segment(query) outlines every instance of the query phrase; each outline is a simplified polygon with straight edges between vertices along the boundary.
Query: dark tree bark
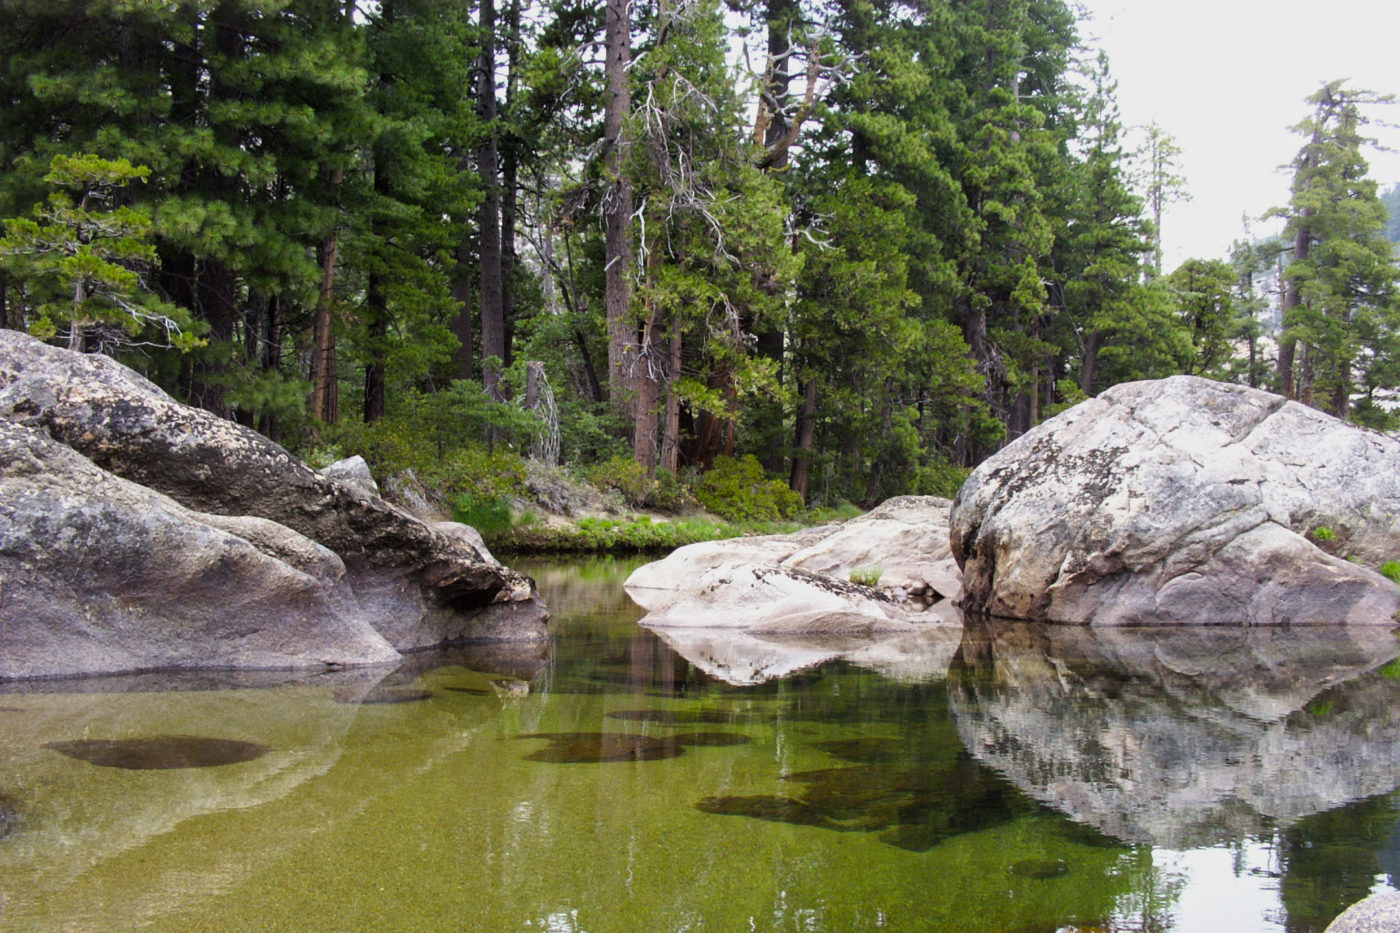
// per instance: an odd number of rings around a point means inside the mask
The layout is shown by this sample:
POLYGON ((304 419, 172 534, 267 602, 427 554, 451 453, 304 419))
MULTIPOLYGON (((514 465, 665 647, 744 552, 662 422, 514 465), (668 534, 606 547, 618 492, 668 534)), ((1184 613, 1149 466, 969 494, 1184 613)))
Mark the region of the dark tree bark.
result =
POLYGON ((479 211, 482 380, 483 387, 494 398, 501 399, 500 368, 506 357, 502 256, 501 213, 501 190, 499 168, 499 126, 495 79, 495 61, 496 53, 494 0, 481 0, 479 8, 479 25, 481 48, 478 70, 477 110, 487 127, 486 139, 477 151, 477 165, 484 187, 484 196, 479 211), (490 357, 498 361, 494 364, 485 363, 490 357))
POLYGON ((338 422, 338 382, 335 339, 332 324, 332 308, 334 300, 334 276, 338 253, 338 239, 333 235, 323 241, 317 251, 322 273, 319 299, 316 308, 313 330, 312 375, 312 389, 310 412, 312 418, 327 424, 338 422))
POLYGON ((795 429, 795 449, 789 487, 801 496, 804 502, 807 502, 810 488, 811 463, 814 446, 818 392, 818 386, 816 377, 810 377, 803 383, 802 402, 797 415, 795 429))
POLYGON ((628 70, 631 58, 629 0, 607 0, 605 8, 605 67, 607 90, 604 113, 604 133, 606 188, 603 198, 605 261, 605 303, 608 345, 608 382, 610 399, 615 409, 631 418, 637 410, 631 383, 637 355, 636 327, 631 314, 631 288, 628 276, 632 260, 631 234, 633 207, 633 189, 623 170, 624 122, 631 109, 628 70))

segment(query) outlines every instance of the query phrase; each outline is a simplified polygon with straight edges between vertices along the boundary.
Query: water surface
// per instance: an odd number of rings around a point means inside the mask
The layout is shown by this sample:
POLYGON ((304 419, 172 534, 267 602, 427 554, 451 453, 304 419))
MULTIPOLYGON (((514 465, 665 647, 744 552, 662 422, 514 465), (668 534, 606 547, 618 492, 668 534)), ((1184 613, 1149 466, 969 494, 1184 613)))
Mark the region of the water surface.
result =
POLYGON ((619 587, 629 564, 529 565, 555 615, 548 649, 484 649, 415 656, 399 670, 298 677, 275 674, 108 678, 13 687, 0 694, 0 929, 28 931, 711 931, 1319 931, 1351 901, 1392 883, 1400 867, 1400 697, 1390 633, 1314 629, 1099 632, 977 622, 897 642, 729 642, 704 632, 649 633, 619 587))

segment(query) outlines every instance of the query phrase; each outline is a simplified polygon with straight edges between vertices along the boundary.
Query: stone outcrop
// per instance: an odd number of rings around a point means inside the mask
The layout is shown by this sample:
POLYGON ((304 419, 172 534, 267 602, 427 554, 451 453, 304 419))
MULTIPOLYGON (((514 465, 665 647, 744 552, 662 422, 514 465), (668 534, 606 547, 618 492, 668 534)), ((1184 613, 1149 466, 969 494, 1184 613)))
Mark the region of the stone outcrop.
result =
POLYGON ((958 571, 946 543, 947 500, 924 497, 901 497, 851 521, 780 535, 705 542, 679 548, 666 558, 638 568, 625 583, 628 594, 648 612, 640 624, 661 628, 720 628, 766 635, 872 633, 906 631, 933 619, 923 611, 938 598, 957 594, 958 571), (852 573, 879 574, 878 587, 851 581, 852 573))
POLYGON ((952 550, 963 572, 964 608, 1019 619, 1102 625, 1180 623, 1207 624, 1390 624, 1400 602, 1400 589, 1371 568, 1400 557, 1400 442, 1262 391, 1186 376, 1120 385, 1046 422, 1013 442, 976 469, 955 500, 950 523, 952 550))
POLYGON ((477 640, 541 640, 547 615, 530 580, 495 561, 467 528, 425 523, 377 497, 367 474, 348 464, 345 480, 319 473, 254 431, 177 402, 139 375, 108 358, 53 348, 16 331, 0 330, 0 425, 5 425, 0 535, 0 676, 20 677, 129 670, 136 666, 230 667, 370 663, 396 658, 398 650, 477 640), (58 641, 45 648, 44 629, 94 643, 74 664, 52 663, 58 641), (162 643, 135 650, 143 638, 162 643), (226 639, 239 633, 247 637, 237 645, 226 639), (337 630, 345 642, 331 651, 337 630))
POLYGON ((1003 774, 1026 794, 1124 843, 1184 848, 1227 843, 1288 827, 1307 816, 1395 790, 1400 781, 1393 762, 1400 726, 1391 712, 1400 700, 1400 683, 1379 669, 1397 655, 1396 638, 1382 627, 1179 627, 1107 628, 1045 625, 969 617, 948 675, 949 700, 959 736, 972 756, 1003 774))
POLYGON ((833 661, 844 661, 903 683, 928 683, 942 681, 960 642, 960 613, 945 600, 937 614, 943 625, 925 624, 914 630, 877 638, 866 635, 766 635, 728 629, 659 627, 654 629, 663 642, 706 675, 733 685, 749 686, 781 679, 833 661))

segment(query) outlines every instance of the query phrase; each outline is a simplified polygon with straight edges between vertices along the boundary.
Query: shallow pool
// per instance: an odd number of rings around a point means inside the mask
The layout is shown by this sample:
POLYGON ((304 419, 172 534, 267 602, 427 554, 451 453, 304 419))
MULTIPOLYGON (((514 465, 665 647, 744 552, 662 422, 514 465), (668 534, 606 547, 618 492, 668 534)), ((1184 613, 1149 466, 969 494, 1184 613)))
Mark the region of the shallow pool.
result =
POLYGON ((866 931, 1319 931, 1348 904, 1400 876, 1400 686, 1396 637, 1385 631, 1201 629, 1105 633, 976 622, 890 643, 837 640, 739 643, 702 632, 648 632, 620 588, 629 563, 528 564, 554 613, 552 645, 535 649, 490 648, 415 656, 402 669, 302 677, 270 675, 111 678, 15 687, 0 694, 0 929, 22 931, 866 931))

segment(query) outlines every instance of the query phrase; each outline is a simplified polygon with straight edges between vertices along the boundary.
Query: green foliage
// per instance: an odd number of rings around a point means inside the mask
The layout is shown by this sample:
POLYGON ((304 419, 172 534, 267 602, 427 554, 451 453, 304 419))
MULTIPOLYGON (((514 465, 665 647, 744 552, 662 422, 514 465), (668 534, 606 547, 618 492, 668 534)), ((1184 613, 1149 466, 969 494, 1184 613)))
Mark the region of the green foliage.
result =
POLYGON ((908 485, 910 494, 953 498, 971 473, 971 469, 956 466, 942 459, 937 458, 916 467, 908 485))
POLYGON ((518 524, 506 534, 494 538, 483 532, 492 547, 533 551, 594 553, 599 552, 661 552, 692 543, 736 537, 753 530, 792 530, 792 526, 776 529, 741 526, 695 519, 680 519, 672 521, 653 521, 648 515, 623 519, 585 518, 572 525, 552 526, 518 524))
POLYGON ((731 521, 752 522, 795 518, 802 509, 802 499, 782 482, 765 477, 762 467, 754 456, 750 455, 740 458, 718 457, 713 468, 702 475, 694 486, 695 497, 703 507, 731 521))
POLYGON ((1373 399, 1364 396, 1354 403, 1350 417, 1354 423, 1379 431, 1391 431, 1400 430, 1400 415, 1393 411, 1376 403, 1373 399))
POLYGON ((1166 277, 1166 286, 1172 298, 1181 325, 1189 335, 1192 349, 1191 357, 1184 368, 1186 373, 1218 377, 1226 372, 1233 353, 1232 341, 1241 331, 1240 315, 1235 306, 1236 271, 1230 264, 1222 260, 1207 261, 1192 259, 1185 262, 1166 277))
POLYGON ((868 567, 854 568, 850 573, 849 578, 851 582, 872 588, 878 586, 880 580, 883 575, 884 569, 880 564, 868 567))
POLYGON ((1317 542, 1330 542, 1336 540, 1336 535, 1334 531, 1326 526, 1320 526, 1310 531, 1310 537, 1317 542))
POLYGON ((1289 392, 1345 418, 1358 380, 1369 397, 1376 389, 1400 386, 1400 268, 1396 264, 1395 245, 1384 237, 1388 217, 1361 150, 1372 142, 1362 134, 1366 107, 1392 99, 1346 87, 1342 81, 1331 81, 1309 98, 1315 112, 1295 129, 1307 138, 1295 160, 1290 205, 1273 212, 1289 218, 1284 235, 1295 242, 1293 262, 1287 267, 1281 361, 1301 345, 1289 392))
POLYGON ((45 203, 34 206, 32 218, 16 218, 4 221, 5 236, 0 239, 0 270, 12 277, 17 287, 17 309, 31 331, 44 339, 63 334, 71 348, 80 349, 88 342, 109 348, 138 343, 188 350, 203 342, 189 312, 170 303, 152 291, 146 276, 157 256, 149 214, 122 203, 124 188, 148 180, 150 168, 132 165, 127 159, 107 160, 90 154, 54 156, 43 180, 54 188, 45 203))
POLYGON ((494 540, 510 530, 513 524, 513 517, 509 503, 503 498, 484 498, 465 491, 456 500, 453 505, 453 520, 472 526, 487 540, 494 540))
POLYGON ((629 457, 617 456, 587 468, 584 472, 588 481, 602 488, 616 490, 627 504, 634 508, 646 508, 666 512, 680 512, 696 506, 696 501, 689 491, 673 472, 662 468, 657 468, 649 475, 645 468, 629 457))
POLYGON ((1388 561, 1381 564, 1379 572, 1393 582, 1400 583, 1400 561, 1388 561))
POLYGON ((1387 221, 1385 228, 1385 236, 1391 243, 1400 243, 1400 184, 1393 184, 1381 194, 1381 200, 1386 209, 1387 221))

